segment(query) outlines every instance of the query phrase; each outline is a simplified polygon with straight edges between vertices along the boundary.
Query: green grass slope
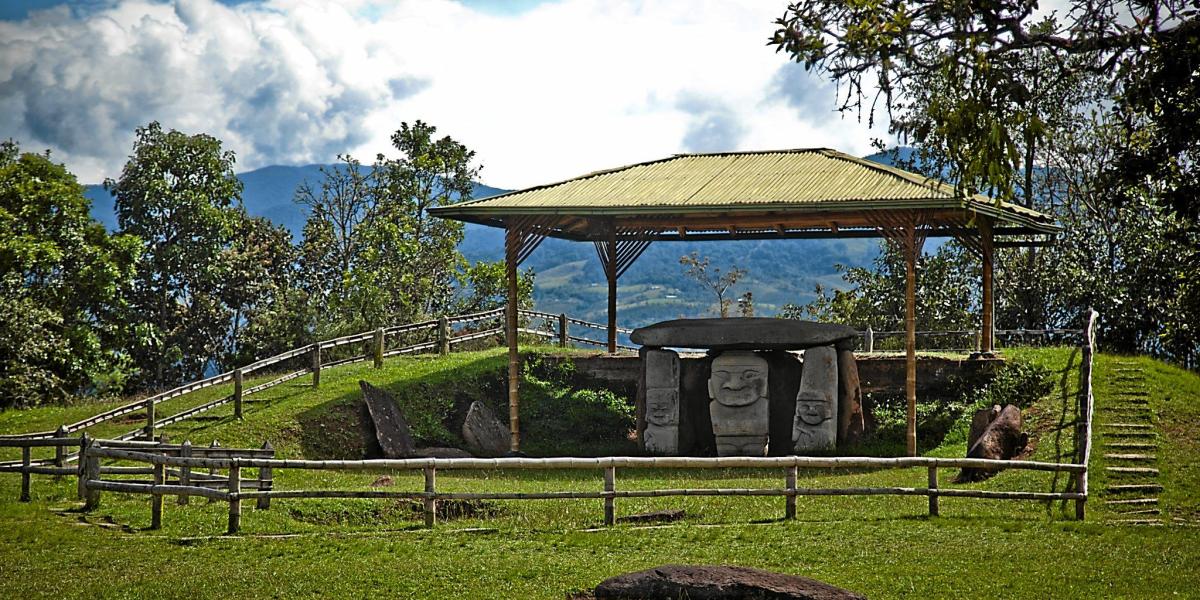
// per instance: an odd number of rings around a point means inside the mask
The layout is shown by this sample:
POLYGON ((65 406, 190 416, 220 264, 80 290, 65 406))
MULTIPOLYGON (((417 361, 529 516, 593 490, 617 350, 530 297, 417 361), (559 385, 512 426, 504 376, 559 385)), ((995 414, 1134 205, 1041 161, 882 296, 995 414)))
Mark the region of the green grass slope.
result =
MULTIPOLYGON (((618 514, 681 507, 689 515, 681 523, 660 527, 619 526, 597 531, 603 510, 599 500, 496 502, 462 505, 433 531, 418 528, 419 511, 411 502, 379 500, 276 500, 268 511, 244 507, 242 537, 222 538, 226 505, 195 499, 185 508, 168 499, 162 531, 149 531, 149 500, 105 493, 100 510, 88 515, 54 510, 75 508, 73 480, 34 479, 34 502, 16 503, 18 477, 0 474, 0 597, 267 597, 562 598, 568 591, 589 588, 610 575, 667 563, 722 563, 757 567, 813 577, 878 598, 1001 597, 1107 598, 1188 597, 1200 590, 1200 528, 1178 525, 1139 527, 1106 525, 1102 502, 1089 502, 1089 520, 1075 523, 1072 504, 941 498, 942 517, 927 518, 924 497, 800 497, 796 521, 781 521, 783 498, 674 498, 618 500, 618 514)), ((248 405, 244 422, 233 420, 227 412, 168 432, 175 440, 220 438, 224 445, 256 445, 269 438, 284 457, 350 447, 349 432, 331 427, 363 377, 414 399, 440 377, 471 377, 503 364, 500 350, 450 356, 392 359, 382 371, 363 364, 329 369, 316 392, 301 377, 248 405), (326 423, 327 431, 311 431, 311 422, 326 423)), ((1191 425, 1200 395, 1200 378, 1147 360, 1147 378, 1162 395, 1154 407, 1164 437, 1163 500, 1171 512, 1195 514, 1195 438, 1191 425)), ((1073 408, 1077 391, 1079 352, 1069 349, 1009 350, 1009 356, 1043 365, 1055 375, 1052 391, 1025 411, 1037 444, 1031 459, 1068 461, 1073 445, 1073 408)), ((438 474, 439 491, 598 490, 599 471, 443 471, 438 474)), ((699 487, 780 487, 784 473, 767 470, 676 471, 627 469, 617 473, 619 489, 699 487)), ((421 489, 421 476, 411 473, 338 473, 285 470, 276 473, 277 488, 421 489)), ((801 487, 924 486, 925 470, 859 472, 802 472, 801 487)), ((1067 489, 1067 479, 1050 473, 1007 471, 971 488, 1050 491, 1067 489)), ((0 413, 0 433, 52 423, 63 416, 60 409, 39 409, 20 416, 0 413)), ((929 454, 960 457, 966 451, 963 436, 953 432, 929 454)), ((1101 355, 1096 365, 1100 382, 1114 358, 1101 355)), ((1097 405, 1109 402, 1110 389, 1097 385, 1097 405)), ((955 473, 940 473, 945 486, 955 473)), ((1093 470, 1104 464, 1094 453, 1093 470)))

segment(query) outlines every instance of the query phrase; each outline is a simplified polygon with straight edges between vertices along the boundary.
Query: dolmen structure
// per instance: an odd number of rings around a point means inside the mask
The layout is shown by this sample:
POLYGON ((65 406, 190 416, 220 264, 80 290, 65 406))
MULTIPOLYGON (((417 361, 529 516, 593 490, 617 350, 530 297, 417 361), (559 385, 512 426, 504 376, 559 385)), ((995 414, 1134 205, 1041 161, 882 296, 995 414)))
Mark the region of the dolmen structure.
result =
POLYGON ((852 349, 857 332, 848 326, 777 318, 721 318, 665 321, 635 330, 630 337, 640 348, 642 372, 638 402, 638 435, 643 448, 648 454, 698 456, 830 455, 859 441, 864 431, 864 418, 857 366, 852 349), (681 355, 676 349, 697 349, 706 351, 705 355, 681 355))

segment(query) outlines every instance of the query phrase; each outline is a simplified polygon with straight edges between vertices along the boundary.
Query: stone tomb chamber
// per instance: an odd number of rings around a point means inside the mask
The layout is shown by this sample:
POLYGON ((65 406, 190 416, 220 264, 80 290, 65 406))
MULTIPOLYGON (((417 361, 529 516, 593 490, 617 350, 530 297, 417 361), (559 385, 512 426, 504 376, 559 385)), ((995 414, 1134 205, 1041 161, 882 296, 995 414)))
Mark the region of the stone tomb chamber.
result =
POLYGON ((712 456, 747 456, 830 455, 856 444, 864 433, 861 387, 852 347, 858 332, 847 326, 776 318, 720 318, 665 321, 635 330, 630 339, 639 346, 641 373, 638 391, 638 441, 646 453, 655 455, 712 456), (682 349, 705 351, 681 353, 682 349))

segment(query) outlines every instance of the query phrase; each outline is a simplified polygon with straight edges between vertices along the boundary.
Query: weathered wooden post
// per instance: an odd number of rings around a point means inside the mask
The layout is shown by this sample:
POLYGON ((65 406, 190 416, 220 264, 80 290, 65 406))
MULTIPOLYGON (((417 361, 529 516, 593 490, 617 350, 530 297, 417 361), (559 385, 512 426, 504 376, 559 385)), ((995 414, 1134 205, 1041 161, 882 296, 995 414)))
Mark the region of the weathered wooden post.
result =
MULTIPOLYGON (((217 469, 214 467, 210 467, 208 470, 208 474, 211 478, 217 475, 217 469)), ((219 442, 215 439, 210 445, 209 449, 215 448, 219 448, 220 446, 219 442)), ((210 496, 208 499, 208 503, 216 502, 216 499, 210 496)), ((206 454, 205 457, 211 457, 210 455, 206 454)))
POLYGON ((146 440, 153 441, 155 436, 155 423, 156 419, 155 410, 154 395, 146 399, 146 424, 144 428, 144 435, 146 440))
POLYGON ((795 519, 796 515, 796 503, 797 467, 794 465, 787 467, 786 472, 785 483, 788 493, 786 497, 785 518, 789 520, 795 519))
POLYGON ((938 488, 938 471, 935 465, 928 466, 928 486, 929 490, 928 497, 928 508, 930 516, 939 516, 939 496, 937 492, 938 488))
POLYGON ((1085 520, 1085 509, 1087 489, 1087 476, 1086 471, 1082 471, 1076 474, 1076 492, 1085 496, 1075 500, 1075 505, 1076 519, 1081 521, 1085 520))
POLYGON ((436 470, 433 466, 426 466, 424 469, 425 491, 424 506, 424 518, 425 526, 431 528, 436 524, 436 508, 437 502, 435 498, 436 470))
MULTIPOLYGON (((65 456, 66 452, 64 444, 55 445, 54 467, 61 468, 65 466, 65 456)), ((55 437, 61 439, 67 438, 67 431, 65 425, 60 425, 55 432, 55 437)), ((54 477, 55 481, 61 480, 62 475, 57 473, 54 477)))
POLYGON ((238 534, 240 530, 241 510, 240 488, 241 474, 240 458, 235 457, 231 459, 231 464, 227 489, 229 494, 228 535, 238 534))
POLYGON ((312 386, 315 388, 319 387, 320 383, 321 359, 321 344, 319 342, 313 344, 311 353, 312 357, 311 371, 313 376, 312 381, 312 386))
POLYGON ((243 391, 244 375, 241 368, 234 370, 234 391, 233 395, 234 407, 234 416, 239 420, 243 418, 243 391))
MULTIPOLYGON (((273 489, 273 471, 271 467, 260 467, 258 470, 258 487, 259 491, 269 491, 273 489)), ((258 496, 256 503, 256 509, 261 510, 265 510, 269 509, 270 503, 270 496, 258 496)), ((270 450, 272 459, 274 456, 273 447, 268 440, 261 446, 265 450, 270 450)))
MULTIPOLYGON (((187 465, 180 466, 179 485, 184 486, 191 486, 191 466, 187 465)), ((190 440, 186 440, 181 444, 180 455, 181 458, 191 458, 192 454, 192 445, 190 440)), ((188 505, 191 497, 187 494, 180 494, 177 498, 177 505, 188 505)))
POLYGON ((77 466, 77 475, 78 479, 77 490, 77 498, 83 501, 86 497, 86 489, 85 485, 86 477, 86 460, 87 450, 91 443, 91 438, 85 431, 80 438, 80 451, 77 466))
MULTIPOLYGON (((150 530, 156 530, 161 529, 162 522, 163 502, 164 498, 160 488, 152 491, 152 512, 150 530)), ((165 464, 161 463, 155 463, 153 467, 153 483, 155 487, 162 486, 165 482, 165 464)))
POLYGON ((874 350, 874 333, 872 328, 869 325, 864 333, 864 345, 866 353, 872 353, 874 350))
POLYGON ((91 440, 88 445, 89 452, 85 455, 81 454, 81 462, 86 462, 83 474, 83 479, 81 483, 85 490, 85 500, 84 511, 90 511, 100 507, 100 490, 86 486, 88 481, 100 479, 100 458, 91 454, 91 452, 97 445, 95 441, 91 440))
POLYGON ((444 355, 448 355, 450 352, 450 327, 448 318, 443 315, 438 318, 438 342, 439 354, 444 355))
POLYGON ((31 446, 22 446, 22 467, 21 488, 19 501, 24 502, 31 502, 31 497, 30 492, 31 474, 29 470, 31 467, 31 446))
POLYGON ((384 341, 384 330, 382 327, 376 329, 374 333, 373 344, 373 349, 374 367, 378 369, 383 367, 384 341))
POLYGON ((605 468, 604 477, 604 489, 605 493, 604 504, 604 522, 606 526, 610 526, 615 525, 616 520, 615 499, 615 467, 610 466, 605 468))
POLYGON ((558 317, 558 344, 560 348, 567 348, 569 345, 569 322, 565 313, 561 313, 558 317))

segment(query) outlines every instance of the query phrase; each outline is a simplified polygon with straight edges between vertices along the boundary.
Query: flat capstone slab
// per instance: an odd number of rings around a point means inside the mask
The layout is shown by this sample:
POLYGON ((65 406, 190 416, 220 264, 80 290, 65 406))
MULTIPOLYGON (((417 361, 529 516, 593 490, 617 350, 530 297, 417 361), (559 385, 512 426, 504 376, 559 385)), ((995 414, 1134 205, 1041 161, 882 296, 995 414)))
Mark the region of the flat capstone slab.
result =
POLYGON ((596 600, 677 600, 685 598, 691 600, 750 599, 758 600, 865 600, 865 596, 812 579, 744 567, 724 566, 665 565, 656 568, 612 577, 600 583, 594 591, 596 600))
POLYGON ((642 346, 728 350, 799 350, 822 346, 836 346, 840 349, 852 349, 854 338, 858 336, 857 331, 846 325, 778 318, 758 317, 736 317, 730 318, 683 319, 661 322, 634 330, 630 337, 633 342, 642 346))

